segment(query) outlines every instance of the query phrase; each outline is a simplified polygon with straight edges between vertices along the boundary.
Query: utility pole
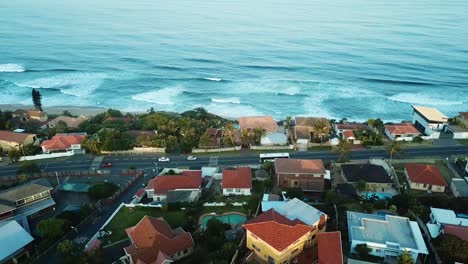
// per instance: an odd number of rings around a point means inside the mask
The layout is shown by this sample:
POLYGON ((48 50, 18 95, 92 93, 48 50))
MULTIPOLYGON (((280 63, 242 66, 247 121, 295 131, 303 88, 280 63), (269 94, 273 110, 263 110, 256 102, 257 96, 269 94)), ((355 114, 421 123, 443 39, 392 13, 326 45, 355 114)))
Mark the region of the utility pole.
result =
POLYGON ((58 186, 60 185, 59 179, 57 171, 55 171, 56 178, 58 186))

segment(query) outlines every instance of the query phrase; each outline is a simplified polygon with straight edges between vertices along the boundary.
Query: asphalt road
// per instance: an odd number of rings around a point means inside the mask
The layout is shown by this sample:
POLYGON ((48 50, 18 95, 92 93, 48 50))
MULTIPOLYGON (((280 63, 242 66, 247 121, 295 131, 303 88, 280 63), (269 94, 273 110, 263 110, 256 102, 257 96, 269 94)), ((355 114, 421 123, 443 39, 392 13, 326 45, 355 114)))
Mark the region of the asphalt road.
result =
MULTIPOLYGON (((159 162, 158 159, 161 155, 146 155, 124 156, 105 156, 103 162, 112 162, 112 172, 128 169, 130 165, 139 168, 155 168, 156 164, 159 168, 166 167, 189 166, 205 166, 209 164, 211 157, 217 157, 217 164, 227 166, 241 165, 258 164, 259 160, 259 155, 246 152, 236 155, 222 155, 218 156, 214 152, 210 157, 205 154, 201 155, 194 161, 188 161, 185 156, 170 156, 170 162, 159 162)), ((434 146, 432 147, 420 147, 406 148, 404 152, 404 158, 428 157, 436 156, 443 158, 459 155, 468 155, 468 146, 450 146, 438 147, 434 146)), ((42 170, 49 172, 60 171, 68 171, 89 170, 94 158, 91 154, 86 156, 77 156, 71 157, 65 160, 55 161, 43 161, 39 163, 42 170)), ((322 159, 326 161, 337 159, 337 154, 329 151, 318 151, 316 152, 294 152, 290 154, 291 158, 322 159)), ((352 152, 351 159, 388 158, 388 153, 384 150, 369 150, 357 150, 352 152)), ((18 164, 12 164, 0 167, 0 177, 6 177, 15 175, 18 168, 18 164)))

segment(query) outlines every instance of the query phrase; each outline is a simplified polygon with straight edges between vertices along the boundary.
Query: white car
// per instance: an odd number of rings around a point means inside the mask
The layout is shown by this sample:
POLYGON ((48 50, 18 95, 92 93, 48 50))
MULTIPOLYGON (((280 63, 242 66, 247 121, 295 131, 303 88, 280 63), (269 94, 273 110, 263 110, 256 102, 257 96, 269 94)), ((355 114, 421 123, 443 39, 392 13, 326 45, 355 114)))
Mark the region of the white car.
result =
POLYGON ((167 157, 161 157, 157 160, 160 162, 168 162, 171 160, 167 157))
POLYGON ((194 156, 189 156, 188 155, 187 160, 192 161, 196 160, 197 158, 194 156))

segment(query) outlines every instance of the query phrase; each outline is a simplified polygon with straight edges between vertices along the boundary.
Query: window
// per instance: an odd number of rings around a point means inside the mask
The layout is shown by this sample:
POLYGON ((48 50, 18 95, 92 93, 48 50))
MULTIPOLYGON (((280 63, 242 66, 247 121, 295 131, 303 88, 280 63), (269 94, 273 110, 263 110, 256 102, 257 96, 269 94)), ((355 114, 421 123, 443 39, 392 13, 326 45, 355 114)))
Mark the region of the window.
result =
POLYGON ((252 247, 256 250, 260 252, 261 251, 260 248, 259 248, 254 244, 252 244, 252 247))
POLYGON ((298 181, 294 181, 294 185, 297 186, 298 186, 298 181))
POLYGON ((25 204, 25 200, 24 199, 20 199, 22 200, 19 200, 16 202, 18 206, 19 205, 25 204))
POLYGON ((33 196, 34 201, 35 200, 40 199, 41 198, 41 194, 40 193, 33 196))
POLYGON ((376 249, 375 251, 376 253, 380 253, 382 251, 380 249, 376 249))
POLYGON ((300 248, 297 248, 290 253, 292 254, 296 253, 299 249, 300 248))
POLYGON ((27 203, 32 202, 34 200, 32 196, 28 197, 25 199, 26 204, 27 203))
POLYGON ((235 189, 236 194, 237 193, 241 192, 241 189, 235 189))
POLYGON ((44 197, 49 196, 49 192, 47 191, 43 192, 42 191, 41 196, 44 197))
POLYGON ((442 190, 441 186, 437 186, 436 190, 442 190))
POLYGON ((227 191, 226 192, 230 193, 233 192, 233 189, 229 188, 225 190, 227 191))
POLYGON ((186 249, 182 252, 185 254, 187 254, 188 250, 186 249))
POLYGON ((423 187, 426 188, 427 186, 427 184, 423 184, 423 187))

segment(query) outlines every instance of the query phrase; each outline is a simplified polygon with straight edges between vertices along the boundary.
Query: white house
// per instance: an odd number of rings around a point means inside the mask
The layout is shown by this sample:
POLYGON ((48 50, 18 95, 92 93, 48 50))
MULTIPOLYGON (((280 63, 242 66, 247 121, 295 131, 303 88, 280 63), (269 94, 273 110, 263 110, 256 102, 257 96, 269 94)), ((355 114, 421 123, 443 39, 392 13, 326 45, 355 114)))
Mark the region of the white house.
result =
POLYGON ((419 136, 420 134, 419 130, 416 128, 410 123, 403 123, 399 124, 385 125, 385 133, 387 137, 394 141, 412 141, 414 137, 419 136))
POLYGON ((288 140, 287 136, 283 133, 267 133, 261 138, 261 142, 260 142, 262 146, 267 146, 282 145, 286 145, 288 144, 288 140))
POLYGON ((435 208, 431 208, 430 221, 427 225, 429 231, 432 237, 434 238, 441 234, 445 226, 449 225, 453 226, 468 227, 468 219, 464 218, 458 217, 454 211, 445 209, 435 208))
POLYGON ((440 134, 448 123, 448 117, 443 114, 438 110, 434 108, 419 106, 412 106, 413 110, 412 118, 412 122, 417 129, 423 133, 431 138, 439 138, 440 134))
POLYGON ((252 183, 251 169, 248 167, 238 167, 235 169, 224 169, 222 179, 221 185, 224 196, 237 195, 251 195, 252 183))
POLYGON ((184 171, 179 175, 160 175, 149 181, 146 190, 148 198, 152 198, 154 202, 161 202, 165 201, 170 202, 172 201, 177 202, 192 202, 197 200, 201 196, 202 172, 200 171, 184 171), (171 200, 168 200, 170 196, 171 200))
POLYGON ((409 218, 390 215, 379 215, 362 213, 347 211, 348 228, 350 245, 350 251, 354 253, 357 245, 364 244, 371 249, 370 254, 376 256, 385 258, 386 262, 390 260, 394 260, 406 250, 411 254, 413 260, 416 260, 420 254, 427 255, 428 251, 421 232, 416 221, 410 221, 409 218))

